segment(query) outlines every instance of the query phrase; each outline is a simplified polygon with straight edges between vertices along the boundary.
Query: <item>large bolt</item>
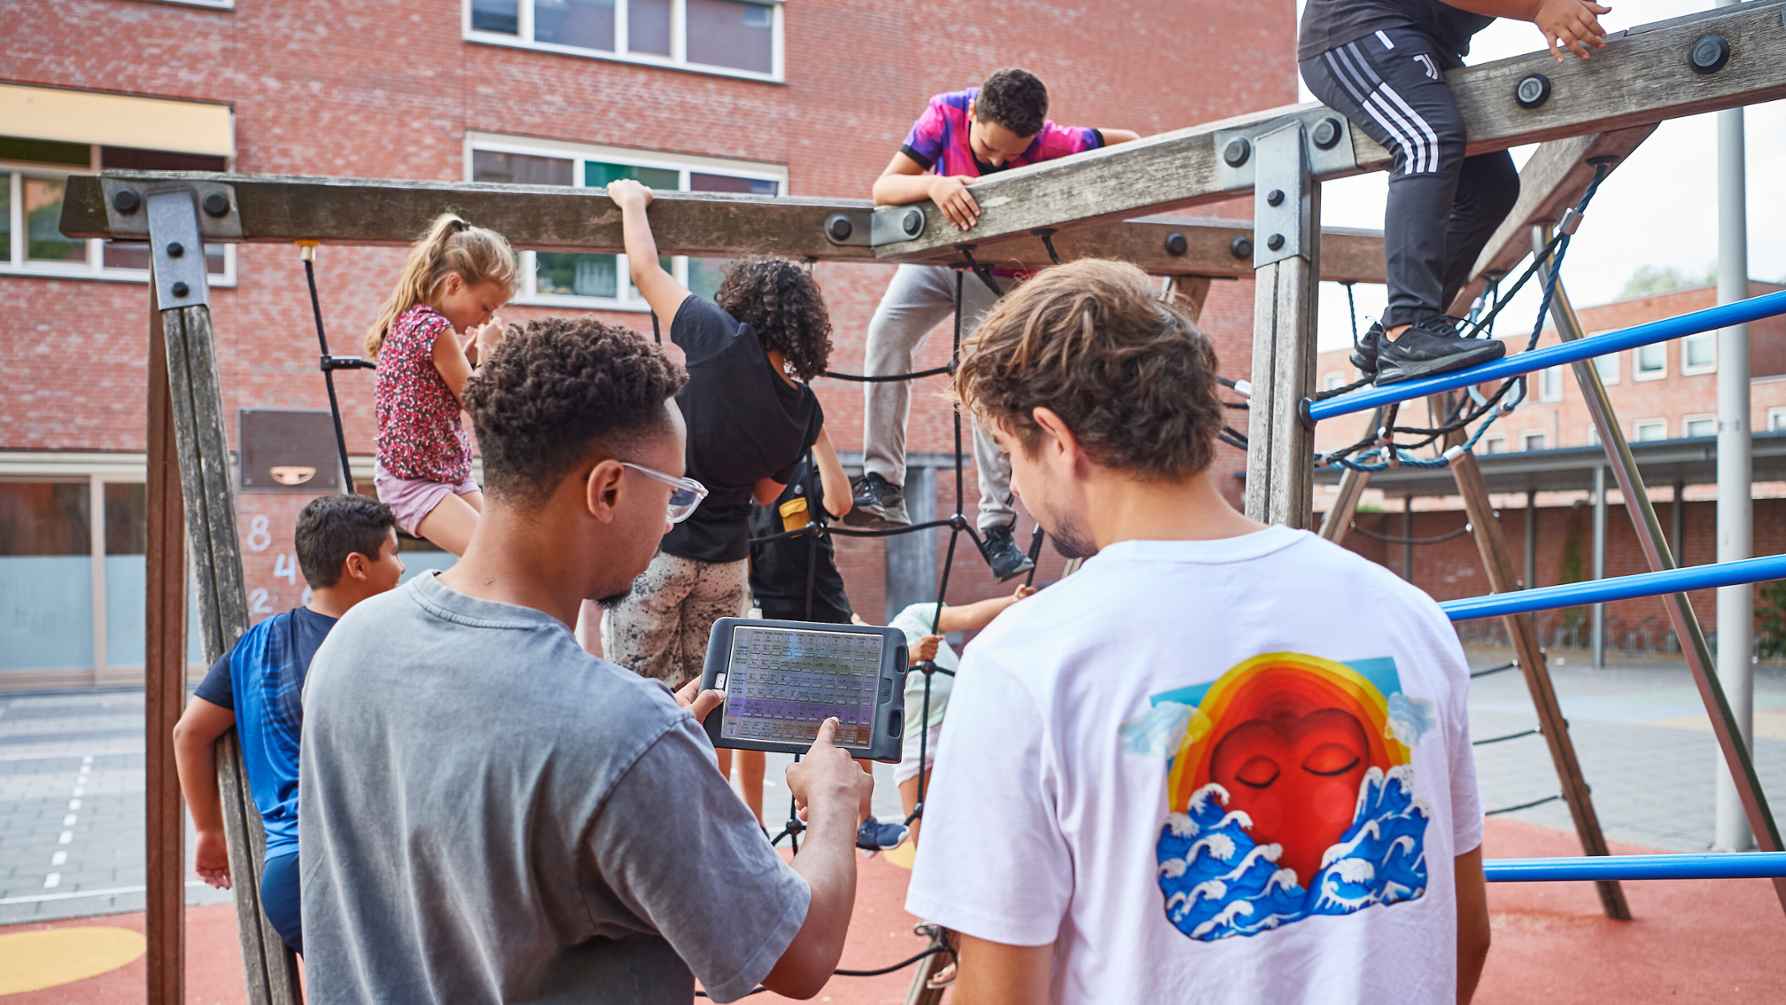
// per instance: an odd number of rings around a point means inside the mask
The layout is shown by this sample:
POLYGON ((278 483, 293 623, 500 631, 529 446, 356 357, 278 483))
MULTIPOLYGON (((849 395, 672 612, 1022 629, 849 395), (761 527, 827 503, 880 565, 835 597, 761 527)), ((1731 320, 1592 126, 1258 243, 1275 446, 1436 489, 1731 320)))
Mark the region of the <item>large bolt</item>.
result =
POLYGON ((134 214, 141 206, 142 200, 139 194, 134 190, 124 189, 115 193, 113 197, 113 207, 117 212, 127 215, 134 214))
POLYGON ((1544 74, 1534 73, 1522 78, 1516 85, 1515 100, 1520 107, 1527 109, 1537 108, 1547 101, 1551 93, 1551 82, 1544 74))
POLYGON ((925 223, 924 211, 914 207, 906 210, 901 219, 901 227, 905 235, 909 237, 915 237, 923 231, 925 223))
POLYGON ((190 288, 187 283, 181 281, 177 281, 171 285, 171 292, 175 298, 184 298, 188 295, 190 288))
POLYGON ((1231 167, 1237 168, 1244 164, 1249 159, 1251 151, 1250 142, 1244 138, 1235 138, 1228 143, 1224 150, 1223 157, 1226 164, 1231 167))
POLYGON ((1253 253, 1253 244, 1251 238, 1244 236, 1235 236, 1230 243, 1230 254, 1236 259, 1245 259, 1251 257, 1253 253))
POLYGON ((168 244, 166 248, 167 255, 171 258, 179 258, 183 256, 185 250, 183 244, 177 241, 173 241, 168 244))
POLYGON ((1285 237, 1281 234, 1271 234, 1267 241, 1268 249, 1274 252, 1281 250, 1284 246, 1285 242, 1285 237))
POLYGON ((1285 200, 1285 193, 1280 189, 1272 189, 1267 195, 1266 200, 1268 205, 1272 207, 1277 207, 1282 205, 1285 200))
POLYGON ((828 233, 831 239, 838 242, 847 240, 853 232, 853 225, 848 217, 839 214, 832 217, 828 225, 828 233))
POLYGON ((205 213, 214 218, 220 218, 226 216, 230 210, 230 202, 227 196, 219 192, 214 192, 204 197, 202 204, 205 213))
POLYGON ((1183 256, 1188 250, 1188 241, 1183 233, 1173 232, 1166 237, 1164 244, 1165 251, 1172 256, 1183 256))
POLYGON ((1728 61, 1731 50, 1730 43, 1722 35, 1708 34, 1696 38, 1691 46, 1689 54, 1689 64, 1695 72, 1702 74, 1714 73, 1722 69, 1728 61))
POLYGON ((1331 149, 1338 144, 1342 134, 1340 119, 1331 116, 1321 118, 1316 125, 1312 135, 1312 139, 1316 147, 1323 150, 1331 149))

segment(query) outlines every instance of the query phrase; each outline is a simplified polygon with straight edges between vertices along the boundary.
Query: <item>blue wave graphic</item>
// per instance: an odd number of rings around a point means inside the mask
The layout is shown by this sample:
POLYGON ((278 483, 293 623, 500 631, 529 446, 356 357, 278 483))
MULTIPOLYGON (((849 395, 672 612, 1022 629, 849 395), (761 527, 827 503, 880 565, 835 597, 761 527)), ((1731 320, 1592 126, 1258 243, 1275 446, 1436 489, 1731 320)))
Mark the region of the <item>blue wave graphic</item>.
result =
POLYGON ((1185 935, 1203 942, 1257 934, 1310 916, 1350 914, 1376 904, 1388 905, 1421 897, 1428 879, 1423 843, 1429 816, 1413 797, 1411 766, 1396 766, 1387 773, 1372 767, 1363 779, 1353 823, 1323 855, 1322 866, 1308 889, 1298 883, 1295 871, 1276 865, 1283 848, 1276 844, 1257 844, 1249 832, 1252 823, 1246 812, 1226 810, 1229 794, 1220 784, 1210 783, 1195 793, 1186 813, 1169 813, 1156 846, 1160 883, 1167 920, 1185 935))

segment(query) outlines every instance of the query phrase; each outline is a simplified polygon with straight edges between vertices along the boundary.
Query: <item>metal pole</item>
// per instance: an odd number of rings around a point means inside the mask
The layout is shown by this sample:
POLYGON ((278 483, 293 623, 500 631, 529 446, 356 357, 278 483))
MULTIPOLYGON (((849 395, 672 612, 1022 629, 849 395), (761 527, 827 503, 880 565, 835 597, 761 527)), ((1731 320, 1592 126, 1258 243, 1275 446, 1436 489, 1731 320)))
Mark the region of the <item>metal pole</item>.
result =
MULTIPOLYGON (((1752 552, 1752 532, 1749 339, 1746 325, 1738 324, 1722 329, 1717 336, 1718 400, 1717 499, 1717 561, 1728 562, 1747 558, 1752 552)), ((1744 113, 1739 107, 1718 114, 1719 304, 1744 298, 1748 285, 1744 113)), ((1744 749, 1752 751, 1753 678, 1753 587, 1745 584, 1720 590, 1716 597, 1718 673, 1730 702, 1744 749)), ((1738 852, 1754 847, 1738 796, 1726 772, 1716 773, 1716 848, 1738 852)), ((1719 0, 1718 7, 1729 6, 1736 0, 1719 0)))
MULTIPOLYGON (((1598 581, 1605 577, 1606 493, 1605 465, 1596 465, 1594 473, 1593 553, 1593 580, 1598 581)), ((1604 605, 1595 603, 1591 612, 1591 640, 1592 664, 1597 669, 1604 668, 1604 605)))
POLYGON ((1583 858, 1492 859, 1484 863, 1485 878, 1490 882, 1577 881, 1592 879, 1613 878, 1624 880, 1670 880, 1745 878, 1777 878, 1786 875, 1786 853, 1761 852, 1742 854, 1654 854, 1583 858))
POLYGON ((1470 620, 1678 593, 1786 578, 1786 554, 1750 558, 1734 563, 1717 563, 1634 574, 1602 580, 1574 582, 1519 591, 1508 591, 1442 602, 1439 606, 1451 621, 1470 620))
POLYGON ((1529 588, 1536 586, 1536 490, 1528 490, 1526 496, 1525 525, 1524 587, 1529 588))
POLYGON ((1687 561, 1684 544, 1684 481, 1677 479, 1672 486, 1673 490, 1671 512, 1671 533, 1670 546, 1677 562, 1683 563, 1687 561))

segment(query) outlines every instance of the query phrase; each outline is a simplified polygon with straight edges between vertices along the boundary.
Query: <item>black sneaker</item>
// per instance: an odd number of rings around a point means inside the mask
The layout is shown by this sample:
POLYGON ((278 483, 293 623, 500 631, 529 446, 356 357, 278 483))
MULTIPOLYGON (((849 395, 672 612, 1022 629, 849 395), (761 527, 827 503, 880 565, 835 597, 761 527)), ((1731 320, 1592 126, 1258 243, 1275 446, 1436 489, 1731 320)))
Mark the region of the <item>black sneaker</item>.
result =
POLYGON ((905 505, 901 486, 891 483, 875 472, 852 478, 853 502, 851 510, 844 518, 844 524, 874 529, 889 529, 909 526, 911 522, 905 505))
POLYGON ((1379 347, 1384 331, 1380 323, 1373 323, 1367 332, 1354 344, 1354 348, 1349 357, 1350 361, 1366 379, 1373 379, 1377 373, 1379 347))
POLYGON ((1004 581, 1029 572, 1034 566, 1034 562, 1015 544, 1012 526, 1007 525, 982 531, 982 553, 996 579, 1004 581))
POLYGON ((1375 383, 1381 385, 1457 370, 1501 358, 1505 353, 1505 344, 1495 339, 1471 339, 1460 336, 1452 319, 1442 316, 1432 316, 1417 323, 1393 340, 1385 338, 1378 343, 1375 383))

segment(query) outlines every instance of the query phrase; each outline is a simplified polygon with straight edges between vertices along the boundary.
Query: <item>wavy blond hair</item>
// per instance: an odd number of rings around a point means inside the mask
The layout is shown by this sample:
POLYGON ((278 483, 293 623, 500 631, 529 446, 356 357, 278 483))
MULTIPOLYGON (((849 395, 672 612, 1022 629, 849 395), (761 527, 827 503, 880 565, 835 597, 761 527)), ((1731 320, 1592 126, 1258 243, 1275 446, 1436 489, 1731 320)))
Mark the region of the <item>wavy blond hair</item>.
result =
POLYGON ((492 280, 512 292, 518 275, 517 257, 506 238, 492 230, 471 225, 456 214, 449 212, 437 216, 426 233, 411 249, 395 288, 365 336, 364 346, 366 357, 375 359, 391 326, 401 314, 417 304, 430 303, 448 276, 456 274, 469 286, 492 280))

